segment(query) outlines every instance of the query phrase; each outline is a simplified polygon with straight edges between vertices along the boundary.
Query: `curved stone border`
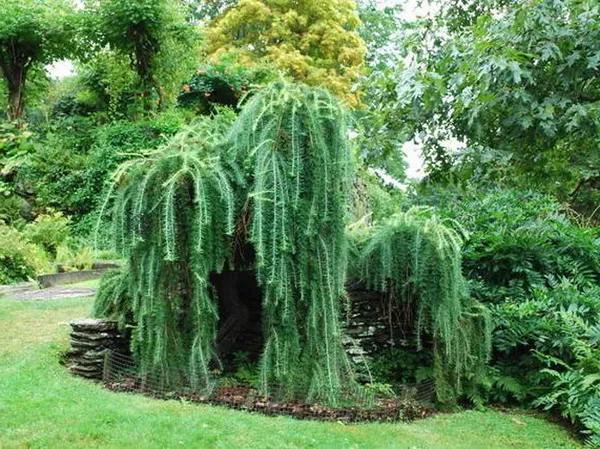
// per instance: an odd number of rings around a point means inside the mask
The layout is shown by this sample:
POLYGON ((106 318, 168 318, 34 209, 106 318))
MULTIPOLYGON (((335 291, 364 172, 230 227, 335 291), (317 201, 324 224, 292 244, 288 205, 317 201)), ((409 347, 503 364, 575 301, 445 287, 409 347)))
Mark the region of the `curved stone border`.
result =
POLYGON ((71 373, 91 379, 102 380, 105 364, 105 354, 109 351, 118 351, 124 353, 128 353, 128 344, 129 340, 124 334, 119 331, 117 322, 108 320, 96 319, 75 319, 70 322, 71 328, 71 348, 66 354, 67 364, 71 373))
POLYGON ((7 294, 6 297, 10 299, 25 301, 37 301, 54 300, 66 298, 73 298, 90 297, 95 295, 97 289, 86 287, 57 286, 44 289, 36 288, 32 290, 21 291, 16 293, 7 294))
POLYGON ((112 263, 94 263, 94 269, 90 270, 72 271, 57 273, 42 275, 38 276, 38 282, 42 288, 46 288, 61 285, 76 283, 100 278, 104 272, 110 269, 119 267, 119 265, 112 263))

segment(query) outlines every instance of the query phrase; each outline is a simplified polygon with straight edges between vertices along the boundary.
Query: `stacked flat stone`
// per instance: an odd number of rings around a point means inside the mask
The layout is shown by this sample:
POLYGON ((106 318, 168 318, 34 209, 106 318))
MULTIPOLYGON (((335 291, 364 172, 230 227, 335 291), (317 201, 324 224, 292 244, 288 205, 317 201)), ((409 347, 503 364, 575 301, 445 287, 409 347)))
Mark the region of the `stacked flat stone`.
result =
POLYGON ((68 363, 70 372, 77 375, 92 379, 102 379, 104 366, 105 354, 108 351, 114 351, 122 353, 128 353, 128 348, 129 342, 127 337, 120 332, 116 321, 112 321, 100 319, 75 319, 70 322, 71 328, 71 347, 67 354, 68 363))
POLYGON ((354 362, 359 363, 385 349, 394 346, 402 346, 407 343, 402 339, 402 331, 394 326, 390 327, 390 320, 381 293, 357 289, 348 289, 348 295, 350 299, 350 308, 347 318, 343 323, 345 328, 345 346, 347 352, 354 362))

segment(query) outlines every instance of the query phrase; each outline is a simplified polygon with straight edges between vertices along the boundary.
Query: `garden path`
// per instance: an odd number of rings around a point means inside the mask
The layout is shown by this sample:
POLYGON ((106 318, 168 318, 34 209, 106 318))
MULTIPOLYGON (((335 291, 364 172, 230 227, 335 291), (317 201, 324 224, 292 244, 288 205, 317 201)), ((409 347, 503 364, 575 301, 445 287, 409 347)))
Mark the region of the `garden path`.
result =
POLYGON ((4 296, 5 298, 26 301, 36 301, 53 300, 66 298, 83 297, 90 297, 95 295, 96 289, 90 287, 56 286, 43 289, 35 288, 28 290, 7 291, 4 296))

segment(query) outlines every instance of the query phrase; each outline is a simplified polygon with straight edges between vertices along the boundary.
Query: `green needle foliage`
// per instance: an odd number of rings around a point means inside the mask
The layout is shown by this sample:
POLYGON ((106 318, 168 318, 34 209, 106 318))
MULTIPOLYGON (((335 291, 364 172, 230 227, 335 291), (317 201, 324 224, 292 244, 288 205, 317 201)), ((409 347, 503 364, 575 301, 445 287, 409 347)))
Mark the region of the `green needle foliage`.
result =
POLYGON ((116 194, 109 195, 107 201, 113 201, 112 216, 116 248, 129 260, 125 271, 110 274, 103 280, 95 305, 95 313, 100 316, 119 316, 122 320, 130 313, 135 324, 132 341, 132 349, 138 360, 142 376, 158 379, 165 387, 189 384, 201 388, 210 387, 209 363, 214 357, 214 343, 218 318, 218 304, 208 280, 209 273, 222 270, 230 250, 230 238, 234 222, 234 199, 230 179, 214 149, 222 138, 222 131, 209 122, 185 130, 173 138, 165 147, 122 165, 115 175, 116 194))
POLYGON ((250 171, 249 192, 252 207, 250 235, 257 257, 255 269, 264 294, 263 307, 265 342, 261 366, 263 383, 266 390, 271 383, 280 384, 288 395, 304 394, 310 400, 325 400, 334 404, 348 383, 350 370, 341 342, 339 303, 345 294, 344 288, 347 260, 347 242, 345 230, 351 163, 347 140, 346 114, 338 102, 326 91, 278 81, 254 96, 244 108, 232 131, 233 153, 250 171))
MULTIPOLYGON (((339 305, 345 294, 348 242, 345 230, 351 185, 351 157, 347 142, 347 116, 340 103, 324 90, 277 81, 254 95, 232 126, 220 119, 207 120, 176 135, 166 147, 124 164, 115 175, 115 193, 110 195, 116 248, 128 259, 127 270, 106 275, 96 301, 96 315, 117 317, 135 323, 132 346, 143 376, 155 376, 168 387, 191 383, 194 388, 210 388, 209 362, 216 359, 215 342, 218 320, 218 300, 209 281, 211 273, 221 271, 225 263, 238 270, 251 259, 263 296, 264 346, 260 364, 264 391, 336 404, 354 386, 351 369, 343 347, 339 305), (232 257, 245 251, 249 242, 256 257, 232 257)), ((461 235, 422 208, 393 216, 375 231, 362 256, 364 276, 372 287, 388 292, 397 303, 418 297, 416 328, 419 339, 425 329, 433 335, 439 397, 444 398, 459 388, 463 377, 481 375, 490 348, 487 315, 470 301, 461 271, 461 235)))
POLYGON ((230 134, 228 151, 221 144, 222 129, 192 128, 176 136, 165 148, 123 165, 115 176, 116 191, 112 212, 116 248, 129 259, 127 272, 110 274, 103 282, 95 306, 99 316, 131 316, 134 323, 133 349, 139 360, 143 375, 156 375, 168 385, 189 380, 200 386, 209 386, 208 365, 214 354, 218 309, 209 281, 210 273, 220 271, 227 259, 231 260, 233 242, 248 241, 254 246, 256 275, 263 292, 263 319, 265 340, 262 358, 262 376, 265 392, 275 385, 286 395, 335 403, 350 382, 350 367, 342 346, 339 305, 343 296, 347 257, 345 227, 350 175, 350 155, 347 143, 346 115, 339 102, 324 90, 280 82, 257 93, 242 111, 230 134), (224 164, 218 154, 236 163, 224 164), (237 218, 236 238, 230 238, 237 218))
POLYGON ((415 311, 414 325, 419 346, 424 332, 432 336, 434 348, 434 366, 437 397, 442 402, 453 401, 462 388, 464 378, 475 384, 483 379, 490 352, 490 325, 487 311, 468 296, 468 288, 461 271, 461 249, 464 235, 457 223, 438 219, 430 208, 414 207, 403 213, 396 213, 376 228, 364 245, 360 259, 360 270, 368 288, 386 293, 390 299, 392 307, 415 311))

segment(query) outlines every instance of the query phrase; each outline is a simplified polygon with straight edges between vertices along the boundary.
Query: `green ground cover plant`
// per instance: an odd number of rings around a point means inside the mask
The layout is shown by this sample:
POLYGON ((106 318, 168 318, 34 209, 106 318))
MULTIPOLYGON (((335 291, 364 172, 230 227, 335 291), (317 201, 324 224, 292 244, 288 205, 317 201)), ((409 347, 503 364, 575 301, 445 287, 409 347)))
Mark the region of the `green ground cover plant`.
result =
POLYGON ((463 252, 463 270, 471 285, 471 293, 490 308, 494 329, 492 342, 493 355, 486 388, 471 398, 476 402, 508 403, 534 406, 555 411, 580 427, 584 433, 590 435, 590 445, 597 448, 598 432, 597 414, 593 410, 599 399, 600 368, 598 364, 600 308, 598 283, 600 278, 600 236, 598 228, 581 225, 580 218, 550 196, 517 190, 497 189, 489 191, 466 191, 436 190, 419 198, 438 205, 442 215, 460 222, 470 234, 463 252))

